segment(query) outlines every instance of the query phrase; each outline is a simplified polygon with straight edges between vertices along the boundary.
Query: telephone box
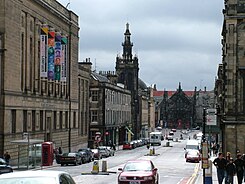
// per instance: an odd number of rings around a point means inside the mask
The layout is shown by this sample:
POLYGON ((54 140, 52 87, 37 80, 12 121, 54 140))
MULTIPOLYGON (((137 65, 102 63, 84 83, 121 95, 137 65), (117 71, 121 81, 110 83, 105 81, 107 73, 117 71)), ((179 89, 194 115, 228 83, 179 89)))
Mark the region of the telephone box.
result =
POLYGON ((43 142, 42 145, 42 166, 49 166, 53 165, 53 143, 51 142, 43 142))

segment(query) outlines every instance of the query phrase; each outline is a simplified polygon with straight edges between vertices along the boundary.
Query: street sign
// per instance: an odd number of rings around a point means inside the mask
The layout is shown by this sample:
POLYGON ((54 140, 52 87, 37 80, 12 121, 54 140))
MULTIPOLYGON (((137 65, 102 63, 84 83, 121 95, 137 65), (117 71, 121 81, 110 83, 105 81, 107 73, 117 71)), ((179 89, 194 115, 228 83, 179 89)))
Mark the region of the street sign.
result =
POLYGON ((95 139, 96 142, 100 142, 101 140, 101 136, 100 135, 96 135, 95 138, 95 139))
POLYGON ((208 143, 207 142, 203 142, 202 145, 202 168, 205 169, 209 168, 208 157, 208 143))
POLYGON ((206 125, 217 125, 217 124, 216 109, 207 109, 206 112, 207 112, 206 121, 206 125))

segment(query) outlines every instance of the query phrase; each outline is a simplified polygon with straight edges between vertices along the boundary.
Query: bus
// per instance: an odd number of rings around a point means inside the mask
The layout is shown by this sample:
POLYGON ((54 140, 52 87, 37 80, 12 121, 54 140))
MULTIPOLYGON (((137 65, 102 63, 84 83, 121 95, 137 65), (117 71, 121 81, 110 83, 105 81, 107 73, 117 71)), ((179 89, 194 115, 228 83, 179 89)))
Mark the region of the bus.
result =
POLYGON ((150 144, 153 145, 161 145, 161 141, 163 137, 162 134, 162 132, 151 132, 150 135, 150 144))

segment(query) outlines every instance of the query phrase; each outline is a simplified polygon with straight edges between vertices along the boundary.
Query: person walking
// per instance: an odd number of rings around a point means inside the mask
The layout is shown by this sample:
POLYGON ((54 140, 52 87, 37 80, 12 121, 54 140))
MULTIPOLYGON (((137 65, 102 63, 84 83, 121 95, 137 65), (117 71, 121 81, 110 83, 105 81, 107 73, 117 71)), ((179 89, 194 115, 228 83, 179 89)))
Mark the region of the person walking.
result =
POLYGON ((238 153, 237 156, 236 160, 234 162, 235 166, 236 164, 236 169, 238 184, 242 184, 243 177, 244 167, 244 159, 243 161, 241 157, 242 157, 241 153, 238 153))
POLYGON ((7 165, 9 165, 9 162, 11 157, 9 153, 7 152, 5 152, 4 156, 5 162, 6 160, 7 165))
POLYGON ((218 183, 221 184, 222 184, 223 180, 224 180, 226 167, 227 163, 226 159, 223 157, 223 153, 221 151, 219 154, 218 152, 218 157, 214 159, 213 164, 216 166, 217 170, 218 183))
MULTIPOLYGON (((226 154, 225 160, 226 158, 227 165, 230 163, 231 155, 230 151, 229 153, 228 151, 226 154)), ((228 183, 229 177, 226 170, 225 171, 225 183, 229 184, 228 183)))
POLYGON ((236 167, 233 161, 233 158, 230 158, 228 164, 226 166, 226 175, 227 173, 226 177, 227 175, 225 182, 225 184, 233 184, 234 178, 235 173, 236 175, 236 167))

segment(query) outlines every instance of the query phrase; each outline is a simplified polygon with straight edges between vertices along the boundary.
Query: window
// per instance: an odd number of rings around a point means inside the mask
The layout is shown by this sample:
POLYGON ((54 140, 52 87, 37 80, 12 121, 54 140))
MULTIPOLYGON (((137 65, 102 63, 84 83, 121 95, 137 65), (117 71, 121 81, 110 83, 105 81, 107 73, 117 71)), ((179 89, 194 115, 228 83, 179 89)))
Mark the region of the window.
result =
POLYGON ((92 110, 91 115, 92 117, 91 118, 92 122, 97 122, 98 120, 98 111, 94 110, 92 110))
POLYGON ((53 124, 53 128, 56 129, 57 129, 57 113, 58 112, 54 111, 54 118, 53 122, 54 120, 53 124))
POLYGON ((76 128, 76 112, 73 112, 73 128, 76 128))
POLYGON ((43 111, 41 109, 40 114, 40 130, 44 130, 43 127, 43 111))
POLYGON ((12 133, 16 133, 16 110, 11 110, 12 122, 12 133))
POLYGON ((27 110, 24 110, 23 113, 23 132, 27 132, 27 110))
POLYGON ((68 111, 66 111, 65 114, 65 127, 67 130, 68 126, 68 111))
POLYGON ((98 91, 91 91, 92 101, 98 101, 98 91))
POLYGON ((32 131, 35 131, 36 121, 35 110, 32 110, 32 131))
POLYGON ((60 129, 62 129, 63 121, 63 113, 64 112, 60 111, 60 116, 59 120, 60 120, 59 122, 60 124, 59 123, 60 129))

